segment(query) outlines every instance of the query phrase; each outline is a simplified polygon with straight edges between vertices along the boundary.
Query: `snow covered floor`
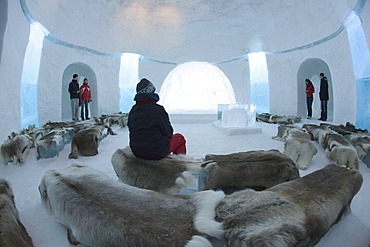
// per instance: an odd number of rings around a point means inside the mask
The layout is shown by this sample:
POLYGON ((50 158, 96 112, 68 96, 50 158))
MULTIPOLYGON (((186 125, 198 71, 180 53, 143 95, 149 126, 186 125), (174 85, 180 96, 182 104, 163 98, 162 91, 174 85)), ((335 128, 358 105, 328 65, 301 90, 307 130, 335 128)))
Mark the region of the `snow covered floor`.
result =
MULTIPOLYGON (((96 169, 103 171, 114 179, 117 178, 109 160, 117 148, 122 148, 128 145, 128 128, 120 129, 118 126, 115 130, 119 135, 106 137, 100 144, 98 156, 88 157, 79 157, 77 161, 67 159, 71 149, 67 145, 58 157, 36 161, 35 149, 31 149, 24 166, 10 164, 6 166, 0 165, 0 177, 7 179, 11 183, 15 196, 16 205, 22 221, 31 237, 36 247, 65 247, 70 246, 67 239, 65 229, 56 222, 53 216, 49 215, 41 203, 38 187, 42 177, 47 170, 63 168, 75 162, 80 162, 96 169)), ((277 135, 277 125, 257 123, 257 127, 262 127, 263 133, 247 135, 238 135, 230 136, 220 131, 210 123, 178 123, 174 121, 173 126, 176 132, 182 132, 187 140, 188 156, 199 158, 211 153, 218 154, 225 154, 242 151, 277 149, 283 152, 283 142, 274 140, 270 137, 277 135)), ((370 170, 362 163, 360 168, 364 181, 361 189, 352 202, 352 212, 331 229, 328 233, 317 245, 321 247, 332 246, 341 246, 368 247, 370 242, 370 170)), ((330 162, 325 156, 323 149, 316 143, 318 150, 318 154, 314 156, 312 165, 307 171, 301 171, 301 176, 312 172, 323 167, 330 162)), ((312 119, 310 123, 318 123, 312 119)))

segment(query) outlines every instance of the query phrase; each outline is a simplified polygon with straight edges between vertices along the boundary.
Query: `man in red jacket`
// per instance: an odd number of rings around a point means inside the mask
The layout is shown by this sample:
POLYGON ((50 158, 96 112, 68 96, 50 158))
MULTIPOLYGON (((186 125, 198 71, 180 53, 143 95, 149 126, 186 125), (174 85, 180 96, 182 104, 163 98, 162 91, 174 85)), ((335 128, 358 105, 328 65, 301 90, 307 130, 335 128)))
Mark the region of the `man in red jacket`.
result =
POLYGON ((80 97, 82 102, 81 105, 81 119, 84 120, 89 120, 89 114, 88 105, 91 100, 91 90, 89 84, 88 86, 88 81, 86 77, 83 81, 83 84, 80 88, 80 97))

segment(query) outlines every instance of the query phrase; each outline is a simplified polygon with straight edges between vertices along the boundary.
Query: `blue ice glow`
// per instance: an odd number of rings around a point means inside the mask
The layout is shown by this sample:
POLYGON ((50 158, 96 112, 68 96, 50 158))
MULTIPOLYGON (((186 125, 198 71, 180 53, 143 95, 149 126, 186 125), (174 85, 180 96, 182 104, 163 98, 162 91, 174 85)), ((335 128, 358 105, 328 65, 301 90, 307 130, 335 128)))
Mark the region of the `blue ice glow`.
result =
POLYGON ((138 81, 138 71, 140 54, 123 53, 121 57, 120 71, 119 76, 120 100, 120 111, 124 113, 128 113, 133 105, 134 103, 134 98, 136 91, 136 85, 138 81))
POLYGON ((356 80, 357 98, 357 109, 356 126, 360 128, 365 128, 370 130, 370 64, 370 55, 363 29, 360 20, 356 14, 353 11, 348 17, 345 22, 346 27, 351 51, 353 66, 356 80))
POLYGON ((37 95, 37 86, 40 63, 42 50, 43 45, 44 33, 39 27, 36 23, 30 25, 30 31, 29 42, 26 49, 23 67, 20 92, 21 98, 21 124, 22 128, 27 128, 30 124, 34 124, 38 127, 38 118, 37 95))
POLYGON ((250 69, 251 96, 251 103, 256 105, 256 113, 262 113, 269 112, 269 92, 268 73, 265 52, 260 52, 258 53, 254 53, 248 54, 249 65, 250 69))
POLYGON ((354 70, 356 80, 364 78, 370 77, 370 55, 365 35, 362 27, 361 22, 357 15, 352 12, 347 19, 347 23, 346 25, 349 42, 350 45, 354 70))

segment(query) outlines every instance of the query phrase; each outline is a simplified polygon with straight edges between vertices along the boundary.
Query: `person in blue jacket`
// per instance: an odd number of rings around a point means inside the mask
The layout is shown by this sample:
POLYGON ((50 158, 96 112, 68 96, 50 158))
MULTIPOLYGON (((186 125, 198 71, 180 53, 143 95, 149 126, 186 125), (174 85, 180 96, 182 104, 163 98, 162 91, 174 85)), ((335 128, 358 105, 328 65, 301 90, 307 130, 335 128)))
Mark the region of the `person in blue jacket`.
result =
POLYGON ((148 79, 144 78, 137 84, 136 91, 137 93, 134 98, 136 103, 130 110, 128 118, 129 138, 130 138, 129 145, 134 155, 139 158, 151 160, 159 160, 165 157, 171 153, 178 154, 186 154, 186 141, 183 135, 178 133, 173 134, 173 129, 170 122, 168 114, 162 105, 156 104, 159 100, 159 95, 155 93, 156 88, 148 79))

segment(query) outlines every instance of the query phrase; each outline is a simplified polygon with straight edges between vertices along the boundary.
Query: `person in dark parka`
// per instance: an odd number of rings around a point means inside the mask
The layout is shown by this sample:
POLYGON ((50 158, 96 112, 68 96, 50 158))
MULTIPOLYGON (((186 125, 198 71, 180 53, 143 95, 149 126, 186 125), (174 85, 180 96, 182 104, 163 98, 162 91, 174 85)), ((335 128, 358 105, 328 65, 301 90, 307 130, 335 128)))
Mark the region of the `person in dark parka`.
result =
POLYGON ((156 104, 159 100, 158 94, 154 93, 156 88, 148 79, 144 78, 137 84, 136 91, 137 93, 134 98, 137 103, 130 109, 128 120, 129 136, 130 140, 129 145, 134 155, 139 158, 153 160, 159 160, 171 153, 178 154, 186 154, 186 142, 184 136, 178 133, 173 135, 173 129, 169 120, 169 117, 163 106, 156 104))
POLYGON ((327 120, 327 105, 329 98, 328 82, 327 77, 323 74, 325 73, 320 73, 320 90, 319 95, 321 103, 321 116, 318 120, 325 121, 327 120))
POLYGON ((76 121, 80 120, 78 118, 79 100, 79 94, 80 90, 78 82, 78 75, 74 73, 72 81, 69 84, 68 91, 70 95, 71 103, 72 120, 76 121))

